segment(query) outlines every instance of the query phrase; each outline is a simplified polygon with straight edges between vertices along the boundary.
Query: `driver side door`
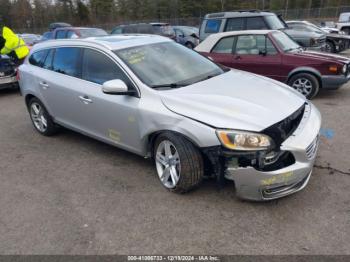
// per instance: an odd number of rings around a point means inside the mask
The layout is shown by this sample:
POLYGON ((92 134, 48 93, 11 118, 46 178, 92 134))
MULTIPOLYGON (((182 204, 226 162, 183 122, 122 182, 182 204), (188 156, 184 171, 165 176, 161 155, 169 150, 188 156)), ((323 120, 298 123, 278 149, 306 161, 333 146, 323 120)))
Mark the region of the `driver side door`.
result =
POLYGON ((83 84, 79 94, 80 106, 79 111, 81 115, 81 120, 83 125, 89 134, 107 142, 137 153, 141 152, 141 146, 138 120, 139 118, 138 109, 140 98, 136 96, 124 95, 113 95, 103 93, 102 88, 103 83, 110 80, 119 79, 126 83, 129 89, 137 89, 129 77, 117 63, 107 54, 93 49, 85 48, 82 55, 82 71, 81 75, 83 84))
POLYGON ((261 75, 275 79, 281 81, 284 79, 282 75, 281 67, 282 63, 282 58, 281 56, 267 35, 239 35, 235 44, 233 58, 235 68, 261 75))

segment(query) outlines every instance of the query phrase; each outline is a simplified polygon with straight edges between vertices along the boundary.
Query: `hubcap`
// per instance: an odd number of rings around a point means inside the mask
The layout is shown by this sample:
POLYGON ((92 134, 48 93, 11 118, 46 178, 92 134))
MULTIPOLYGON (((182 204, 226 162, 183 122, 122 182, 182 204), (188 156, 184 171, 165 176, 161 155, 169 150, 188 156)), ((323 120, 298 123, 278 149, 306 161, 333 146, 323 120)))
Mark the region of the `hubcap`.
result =
POLYGON ((305 96, 306 96, 310 95, 312 91, 312 86, 313 88, 311 81, 305 78, 298 78, 300 79, 295 80, 293 84, 292 83, 292 87, 305 96))
POLYGON ((157 172, 160 179, 163 185, 168 188, 174 188, 178 182, 180 177, 181 168, 179 155, 174 145, 168 140, 164 140, 157 147, 155 159, 157 172))
POLYGON ((37 103, 32 103, 31 105, 30 112, 32 120, 34 124, 34 125, 39 132, 45 132, 47 128, 47 121, 44 115, 44 113, 43 109, 41 105, 37 103))

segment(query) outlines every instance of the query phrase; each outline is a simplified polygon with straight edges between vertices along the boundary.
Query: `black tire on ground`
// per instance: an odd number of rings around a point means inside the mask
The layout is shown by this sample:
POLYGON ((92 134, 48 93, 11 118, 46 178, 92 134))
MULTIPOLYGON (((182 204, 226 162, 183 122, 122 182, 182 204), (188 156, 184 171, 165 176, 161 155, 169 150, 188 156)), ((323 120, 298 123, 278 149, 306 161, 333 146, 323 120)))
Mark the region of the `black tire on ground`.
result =
POLYGON ((327 41, 326 44, 326 52, 332 53, 336 53, 336 48, 335 44, 331 41, 327 41))
POLYGON ((320 86, 320 84, 318 80, 314 75, 307 73, 298 73, 291 77, 288 82, 288 85, 294 88, 293 85, 297 80, 301 79, 305 79, 309 80, 312 86, 311 91, 306 97, 307 98, 311 100, 313 98, 318 94, 320 86))
POLYGON ((184 45, 190 49, 194 49, 194 45, 190 42, 188 42, 184 45))
POLYGON ((159 145, 162 141, 167 140, 171 142, 175 146, 178 153, 179 154, 181 170, 180 174, 179 179, 175 187, 168 190, 177 193, 185 193, 193 189, 198 186, 201 182, 203 178, 204 172, 204 167, 203 158, 200 151, 189 140, 182 136, 171 132, 164 132, 159 135, 156 139, 154 143, 153 151, 154 161, 156 155, 157 149, 159 145))
POLYGON ((47 110, 43 104, 38 98, 34 97, 30 99, 27 106, 30 117, 33 125, 36 130, 41 134, 45 136, 52 136, 57 133, 58 129, 59 131, 59 126, 54 123, 53 119, 49 114, 47 110), (34 123, 31 112, 31 108, 34 103, 39 104, 42 110, 42 114, 46 120, 47 124, 45 131, 42 131, 37 128, 34 123))

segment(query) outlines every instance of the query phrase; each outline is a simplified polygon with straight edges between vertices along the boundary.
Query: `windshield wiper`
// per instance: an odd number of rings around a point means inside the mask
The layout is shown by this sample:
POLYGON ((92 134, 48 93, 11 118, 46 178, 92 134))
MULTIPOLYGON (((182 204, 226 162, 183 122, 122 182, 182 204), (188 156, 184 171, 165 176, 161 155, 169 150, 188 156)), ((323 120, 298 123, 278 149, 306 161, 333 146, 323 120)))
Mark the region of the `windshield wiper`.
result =
POLYGON ((152 85, 149 87, 154 88, 177 88, 187 86, 184 84, 170 83, 172 84, 166 84, 152 85))

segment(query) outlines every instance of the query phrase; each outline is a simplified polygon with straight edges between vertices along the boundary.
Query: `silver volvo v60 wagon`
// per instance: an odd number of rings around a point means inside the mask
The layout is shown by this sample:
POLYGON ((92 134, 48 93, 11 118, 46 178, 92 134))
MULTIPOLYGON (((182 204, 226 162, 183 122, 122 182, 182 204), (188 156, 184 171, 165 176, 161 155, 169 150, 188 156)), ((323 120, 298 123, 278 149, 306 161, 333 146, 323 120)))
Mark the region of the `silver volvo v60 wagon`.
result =
POLYGON ((223 68, 197 53, 170 40, 159 36, 121 35, 86 39, 48 41, 34 46, 29 56, 19 70, 19 83, 31 119, 36 130, 43 135, 49 136, 55 134, 59 126, 65 127, 145 157, 152 157, 161 183, 170 190, 176 192, 186 192, 199 184, 204 176, 233 180, 238 197, 254 200, 268 200, 285 196, 303 189, 308 183, 316 156, 321 119, 319 111, 308 101, 291 88, 279 82, 241 71, 223 68))

